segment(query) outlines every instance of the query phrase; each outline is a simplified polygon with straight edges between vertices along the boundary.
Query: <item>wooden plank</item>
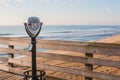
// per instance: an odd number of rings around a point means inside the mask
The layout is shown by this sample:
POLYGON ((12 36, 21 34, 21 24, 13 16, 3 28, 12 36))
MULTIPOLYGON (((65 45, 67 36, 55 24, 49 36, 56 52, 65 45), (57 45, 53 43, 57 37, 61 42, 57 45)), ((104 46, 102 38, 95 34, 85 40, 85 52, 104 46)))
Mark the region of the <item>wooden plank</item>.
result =
POLYGON ((7 63, 4 63, 0 64, 0 70, 9 71, 9 68, 7 63))
MULTIPOLYGON (((56 50, 71 51, 76 52, 89 53, 100 54, 109 55, 120 56, 120 51, 119 53, 120 47, 119 48, 120 44, 104 43, 87 42, 80 42, 64 41, 48 40, 40 40, 39 42, 38 40, 37 46, 38 48, 42 48, 56 50)), ((12 39, 8 39, 10 40, 0 40, 0 43, 3 44, 5 43, 9 45, 22 46, 28 47, 26 46, 30 45, 28 44, 30 40, 26 39, 26 42, 24 38, 24 42, 21 38, 21 40, 14 39, 16 40, 12 39)))
POLYGON ((16 74, 12 74, 12 76, 9 76, 11 77, 4 79, 7 80, 25 80, 23 78, 25 77, 17 75, 16 74))
POLYGON ((65 41, 61 41, 47 40, 49 41, 45 40, 41 40, 41 41, 37 43, 37 47, 39 48, 43 48, 55 50, 71 51, 75 52, 88 53, 98 54, 109 55, 120 56, 120 51, 119 53, 120 48, 120 44, 105 43, 101 43, 91 42, 79 42, 65 41))
POLYGON ((74 56, 62 54, 46 53, 42 52, 44 53, 40 52, 42 53, 37 53, 37 57, 42 57, 52 59, 62 60, 67 61, 74 62, 78 62, 90 64, 99 65, 104 66, 115 67, 120 68, 120 61, 110 60, 103 59, 91 58, 87 58, 78 56, 74 56))
MULTIPOLYGON (((41 52, 39 53, 37 53, 37 57, 41 57, 53 59, 63 60, 67 61, 76 62, 88 63, 89 64, 100 65, 113 67, 117 67, 120 68, 120 61, 108 60, 100 59, 92 58, 94 59, 89 59, 84 57, 76 56, 64 55, 66 54, 62 55, 64 54, 56 54, 52 53, 54 54, 47 52, 49 53, 41 52)), ((27 54, 29 57, 30 55, 32 53, 25 50, 21 51, 23 50, 19 50, 7 49, 1 49, 5 52, 7 51, 10 52, 8 51, 15 53, 27 54)))
POLYGON ((25 66, 31 66, 31 61, 27 61, 16 59, 11 59, 13 58, 9 59, 9 62, 16 64, 22 65, 25 66))
POLYGON ((6 73, 1 75, 0 76, 0 80, 4 80, 12 75, 8 74, 10 73, 6 73))
MULTIPOLYGON (((52 40, 39 40, 37 44, 38 44, 38 47, 42 47, 42 45, 47 45, 48 43, 48 47, 50 45, 59 45, 57 46, 62 45, 64 45, 68 47, 67 45, 70 45, 68 44, 75 46, 75 45, 78 46, 84 46, 88 45, 90 48, 90 46, 94 47, 92 46, 97 47, 109 47, 107 48, 111 47, 110 48, 114 47, 119 48, 119 46, 120 44, 106 43, 99 42, 101 43, 97 42, 80 42, 66 41, 52 40)), ((15 41, 17 43, 16 46, 19 42, 21 44, 20 41, 21 42, 25 43, 23 44, 22 45, 25 46, 23 45, 26 44, 30 43, 30 39, 16 38, 9 38, 5 39, 3 38, 1 39, 0 37, 0 43, 3 44, 5 43, 9 45, 13 45, 14 44, 15 46, 15 41)))
POLYGON ((21 67, 11 67, 9 68, 9 72, 14 72, 12 73, 23 75, 23 73, 28 69, 22 69, 22 65, 21 67))
POLYGON ((2 63, 3 62, 7 62, 8 60, 9 59, 1 56, 0 57, 0 62, 2 63))
POLYGON ((0 69, 0 80, 21 80, 19 79, 23 80, 24 79, 20 79, 24 77, 16 74, 13 74, 5 71, 1 71, 0 69))
POLYGON ((46 80, 67 80, 67 79, 55 78, 56 77, 46 76, 46 80))
POLYGON ((26 50, 13 49, 7 48, 0 48, 0 52, 3 52, 9 54, 9 53, 18 54, 27 55, 32 53, 26 50))
POLYGON ((48 40, 42 40, 38 42, 37 45, 38 48, 42 48, 54 50, 59 50, 68 51, 72 51, 75 52, 73 51, 78 52, 83 52, 83 54, 86 50, 86 48, 87 48, 89 43, 79 42, 66 41, 62 41, 48 40))
MULTIPOLYGON (((10 72, 0 71, 0 80, 23 80, 24 76, 23 75, 8 73, 10 72)), ((46 76, 46 80, 67 80, 65 79, 57 78, 49 76, 46 76)), ((18 70, 19 70, 19 69, 18 68, 18 70)))
MULTIPOLYGON (((98 44, 99 47, 91 46, 87 49, 89 49, 88 53, 98 54, 105 55, 118 56, 120 56, 120 54, 119 50, 120 46, 115 45, 117 46, 116 47, 112 47, 112 45, 108 45, 111 47, 102 47, 101 45, 101 48, 98 44)), ((105 44, 103 45, 107 45, 109 44, 105 44)))
MULTIPOLYGON (((23 75, 23 72, 27 71, 19 68, 10 68, 10 72, 17 74, 23 75)), ((46 80, 67 80, 63 78, 57 78, 55 75, 55 77, 51 75, 47 74, 46 75, 46 80)), ((11 78, 9 80, 13 79, 15 78, 11 78)), ((22 80, 23 80, 23 79, 22 78, 22 80)))
POLYGON ((120 68, 120 61, 110 60, 103 59, 93 58, 87 58, 78 56, 74 56, 62 54, 46 53, 42 52, 44 53, 40 52, 42 53, 37 53, 37 57, 49 58, 50 59, 61 60, 73 62, 78 62, 90 64, 97 65, 105 66, 114 67, 120 68))
MULTIPOLYGON (((103 79, 110 80, 119 80, 120 78, 120 76, 108 74, 95 72, 88 71, 75 69, 62 67, 51 65, 40 63, 36 65, 38 66, 37 67, 41 69, 51 70, 56 71, 65 72, 63 73, 68 73, 76 75, 90 77, 103 79)), ((27 66, 31 66, 31 63, 26 61, 23 62, 18 60, 10 59, 10 63, 11 62, 22 65, 27 66)))
MULTIPOLYGON (((94 59, 88 58, 77 56, 73 56, 65 54, 56 54, 58 53, 54 54, 56 53, 43 52, 39 52, 38 54, 37 52, 37 57, 40 57, 52 59, 61 60, 73 62, 78 62, 90 64, 99 65, 105 66, 114 67, 120 68, 120 61, 110 60, 101 59, 93 58, 94 59)), ((16 53, 25 55, 29 56, 32 55, 30 54, 32 53, 26 50, 22 50, 12 49, 3 48, 5 49, 0 49, 1 52, 11 52, 15 54, 18 54, 16 53)))
POLYGON ((11 39, 6 40, 0 39, 0 44, 10 45, 21 46, 25 47, 29 46, 29 42, 20 41, 14 40, 9 40, 11 39), (21 45, 21 43, 22 43, 22 44, 21 45))

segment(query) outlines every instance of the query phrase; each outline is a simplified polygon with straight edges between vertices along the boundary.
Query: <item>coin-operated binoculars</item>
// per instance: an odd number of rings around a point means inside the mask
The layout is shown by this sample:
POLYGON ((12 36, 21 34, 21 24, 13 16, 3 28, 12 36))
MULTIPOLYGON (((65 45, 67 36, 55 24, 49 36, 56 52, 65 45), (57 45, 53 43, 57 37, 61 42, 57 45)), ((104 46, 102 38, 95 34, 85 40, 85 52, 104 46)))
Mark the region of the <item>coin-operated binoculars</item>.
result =
POLYGON ((40 32, 41 30, 42 24, 39 19, 38 17, 29 17, 25 23, 24 24, 26 31, 31 38, 32 49, 31 50, 32 54, 31 59, 32 57, 32 70, 25 71, 24 74, 25 78, 23 79, 28 80, 45 80, 45 72, 41 70, 37 70, 36 67, 36 38, 40 32))

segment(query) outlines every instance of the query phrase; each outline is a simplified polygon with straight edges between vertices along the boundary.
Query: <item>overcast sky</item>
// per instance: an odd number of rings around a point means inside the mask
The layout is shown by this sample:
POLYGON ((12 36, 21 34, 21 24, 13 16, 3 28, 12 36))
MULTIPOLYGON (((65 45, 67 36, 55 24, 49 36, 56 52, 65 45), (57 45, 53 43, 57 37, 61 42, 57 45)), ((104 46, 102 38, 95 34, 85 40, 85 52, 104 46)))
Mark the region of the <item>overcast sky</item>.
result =
POLYGON ((120 25, 120 0, 0 0, 0 25, 23 25, 24 20, 31 16, 35 16, 39 17, 42 22, 46 25, 120 25))

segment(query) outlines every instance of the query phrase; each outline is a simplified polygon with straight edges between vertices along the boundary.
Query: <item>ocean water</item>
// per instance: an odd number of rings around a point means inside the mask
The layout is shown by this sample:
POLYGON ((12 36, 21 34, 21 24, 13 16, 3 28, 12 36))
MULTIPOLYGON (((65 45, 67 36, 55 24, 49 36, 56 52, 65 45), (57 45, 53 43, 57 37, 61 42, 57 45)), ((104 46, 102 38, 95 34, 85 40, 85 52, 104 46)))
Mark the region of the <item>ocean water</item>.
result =
MULTIPOLYGON (((36 38, 38 39, 42 39, 55 40, 70 41, 85 42, 98 40, 100 39, 109 37, 115 35, 120 34, 120 26, 105 26, 95 25, 97 26, 89 25, 43 25, 40 33, 38 37, 36 38)), ((6 25, 2 26, 1 24, 0 29, 0 37, 25 37, 23 38, 29 37, 25 30, 25 29, 24 25, 16 25, 12 26, 10 25, 6 25)), ((9 56, 5 53, 1 53, 0 51, 0 56, 4 57, 8 57, 9 56)), ((14 56, 19 57, 20 57, 19 53, 17 56, 17 54, 14 56)), ((37 51, 43 51, 45 50, 41 50, 37 49, 37 51)), ((28 49, 29 51, 29 47, 25 48, 23 49, 28 49)), ((3 45, 0 45, 1 46, 3 47, 3 45)), ((6 47, 5 45, 4 47, 6 47)))
MULTIPOLYGON (((95 26, 91 25, 43 25, 40 33, 38 37, 36 38, 39 39, 45 39, 56 40, 71 41, 79 41, 77 42, 81 41, 84 42, 88 41, 92 41, 104 38, 115 35, 120 34, 120 26, 107 26, 95 25, 97 26, 93 25, 95 26)), ((25 29, 24 25, 13 25, 15 26, 9 25, 4 25, 2 26, 1 24, 0 29, 0 36, 3 37, 29 37, 26 32, 25 29)))

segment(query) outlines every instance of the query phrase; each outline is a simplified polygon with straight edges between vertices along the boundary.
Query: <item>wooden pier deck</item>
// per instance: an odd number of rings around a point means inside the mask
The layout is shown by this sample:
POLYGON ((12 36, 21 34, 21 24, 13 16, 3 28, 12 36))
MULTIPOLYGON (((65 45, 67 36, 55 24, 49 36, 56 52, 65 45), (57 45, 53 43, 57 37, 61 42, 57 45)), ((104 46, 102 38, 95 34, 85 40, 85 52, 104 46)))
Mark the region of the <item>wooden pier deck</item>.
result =
MULTIPOLYGON (((46 40, 42 40, 38 41, 37 46, 38 49, 46 49, 47 50, 40 51, 38 50, 37 55, 37 68, 41 70, 45 70, 46 74, 46 80, 120 80, 120 39, 120 35, 119 35, 109 38, 105 39, 94 42, 80 42, 62 41, 46 40)), ((6 54, 8 54, 8 57, 0 57, 0 62, 1 60, 0 67, 0 80, 23 80, 23 72, 31 69, 31 52, 27 50, 25 50, 29 45, 30 41, 29 39, 13 38, 5 38, 1 37, 0 40, 0 52, 6 54), (19 57, 15 57, 15 55, 19 55, 18 54, 22 55, 19 57)))
POLYGON ((0 80, 23 80, 23 76, 11 73, 0 70, 0 80))

